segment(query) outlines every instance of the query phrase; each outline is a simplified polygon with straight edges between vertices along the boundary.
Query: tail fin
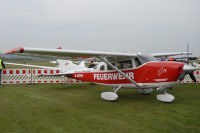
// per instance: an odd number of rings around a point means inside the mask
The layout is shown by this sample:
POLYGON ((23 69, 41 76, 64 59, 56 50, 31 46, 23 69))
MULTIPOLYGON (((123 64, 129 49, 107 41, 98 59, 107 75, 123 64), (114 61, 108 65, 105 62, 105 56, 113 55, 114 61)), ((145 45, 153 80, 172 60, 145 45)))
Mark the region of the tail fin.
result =
POLYGON ((74 65, 72 61, 68 60, 63 60, 59 59, 58 62, 60 70, 60 71, 64 73, 64 72, 68 72, 73 70, 74 69, 74 65))
POLYGON ((81 61, 79 64, 79 65, 74 64, 72 61, 68 60, 63 60, 59 59, 58 61, 59 67, 62 73, 69 72, 83 71, 87 68, 85 64, 85 61, 81 61))

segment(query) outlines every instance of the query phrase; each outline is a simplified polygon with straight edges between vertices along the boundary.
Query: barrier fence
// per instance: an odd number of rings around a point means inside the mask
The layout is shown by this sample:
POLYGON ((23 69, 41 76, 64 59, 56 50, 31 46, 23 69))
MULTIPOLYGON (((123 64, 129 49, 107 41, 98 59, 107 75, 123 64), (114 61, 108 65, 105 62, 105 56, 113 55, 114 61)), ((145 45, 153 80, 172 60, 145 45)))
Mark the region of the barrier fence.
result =
MULTIPOLYGON (((43 76, 38 77, 38 75, 43 74, 56 74, 60 72, 59 70, 41 69, 5 69, 4 71, 3 69, 2 80, 2 84, 19 84, 44 83, 67 83, 65 84, 74 83, 81 83, 81 81, 76 81, 78 80, 68 78, 63 76, 43 76)), ((197 83, 200 83, 200 69, 199 69, 195 71, 194 74, 197 80, 197 83)), ((189 76, 190 75, 186 75, 183 81, 183 83, 193 83, 193 82, 189 76)))
POLYGON ((72 79, 62 76, 43 76, 38 77, 38 75, 45 74, 56 74, 60 72, 59 70, 41 69, 7 69, 3 70, 2 80, 2 84, 23 84, 40 83, 78 83, 81 82, 74 79, 72 79))
MULTIPOLYGON (((200 83, 200 68, 197 69, 197 70, 193 72, 194 76, 196 77, 197 83, 200 83)), ((194 83, 190 77, 189 75, 186 75, 183 81, 181 82, 186 83, 194 83)))

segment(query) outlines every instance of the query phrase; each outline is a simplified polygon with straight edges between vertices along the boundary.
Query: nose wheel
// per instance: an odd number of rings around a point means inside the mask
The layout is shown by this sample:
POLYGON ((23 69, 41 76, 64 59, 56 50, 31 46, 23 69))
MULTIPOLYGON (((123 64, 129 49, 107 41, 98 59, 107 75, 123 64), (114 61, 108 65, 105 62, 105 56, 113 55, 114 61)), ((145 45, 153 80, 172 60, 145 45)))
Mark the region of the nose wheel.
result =
POLYGON ((121 88, 121 85, 119 85, 116 89, 114 86, 113 92, 102 92, 101 94, 101 98, 108 101, 114 101, 118 99, 118 96, 116 92, 121 88))

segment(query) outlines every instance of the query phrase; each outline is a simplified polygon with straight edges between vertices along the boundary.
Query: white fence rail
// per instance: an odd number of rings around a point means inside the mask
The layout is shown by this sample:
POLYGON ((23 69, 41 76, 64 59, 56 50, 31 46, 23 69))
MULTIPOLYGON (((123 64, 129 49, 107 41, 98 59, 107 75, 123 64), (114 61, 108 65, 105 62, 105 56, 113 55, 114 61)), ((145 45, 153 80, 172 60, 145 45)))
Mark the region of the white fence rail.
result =
MULTIPOLYGON (((7 69, 3 70, 2 80, 2 84, 23 84, 40 83, 79 83, 82 81, 76 81, 78 80, 68 78, 63 76, 50 76, 38 77, 38 75, 43 74, 54 74, 59 73, 59 70, 40 69, 39 69, 7 69)), ((197 80, 197 83, 200 83, 200 69, 198 69, 198 70, 194 72, 194 74, 197 80)), ((192 83, 194 82, 190 79, 189 75, 188 75, 184 78, 183 83, 192 83)))
POLYGON ((2 84, 23 84, 40 83, 76 83, 81 82, 74 79, 72 79, 62 76, 50 76, 38 77, 38 75, 43 74, 54 74, 59 73, 59 70, 40 69, 39 69, 4 69, 2 75, 2 84))

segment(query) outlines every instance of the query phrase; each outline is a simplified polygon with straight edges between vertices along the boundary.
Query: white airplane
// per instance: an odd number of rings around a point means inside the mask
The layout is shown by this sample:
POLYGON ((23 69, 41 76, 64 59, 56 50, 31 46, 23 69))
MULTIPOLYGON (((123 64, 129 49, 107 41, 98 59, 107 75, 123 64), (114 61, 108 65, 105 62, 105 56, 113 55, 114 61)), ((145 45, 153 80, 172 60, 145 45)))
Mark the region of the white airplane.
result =
POLYGON ((81 61, 78 63, 74 63, 74 62, 69 60, 65 60, 57 59, 57 60, 52 62, 52 63, 57 64, 59 64, 55 67, 45 66, 34 65, 26 64, 13 63, 9 62, 3 62, 8 65, 20 66, 27 67, 36 68, 47 69, 56 70, 60 70, 61 73, 68 73, 77 72, 88 71, 92 71, 95 69, 91 68, 87 68, 85 64, 85 61, 81 61))
POLYGON ((151 93, 153 89, 159 90, 164 92, 157 95, 157 100, 164 102, 172 102, 175 98, 173 95, 166 93, 166 89, 171 87, 178 83, 183 79, 185 75, 189 74, 194 81, 196 80, 192 72, 196 70, 196 68, 192 66, 179 62, 163 61, 159 61, 155 58, 166 56, 166 57, 171 56, 186 54, 189 52, 161 53, 153 54, 149 55, 137 54, 126 53, 110 52, 86 51, 74 50, 54 49, 38 48, 32 48, 21 47, 10 50, 4 54, 15 53, 25 53, 43 55, 65 56, 70 57, 85 57, 90 58, 95 57, 106 63, 100 66, 99 70, 95 71, 63 72, 55 75, 63 75, 75 79, 87 82, 90 82, 103 85, 115 87, 112 92, 105 92, 101 93, 101 98, 106 100, 110 100, 112 101, 118 99, 117 91, 121 88, 126 88, 124 87, 132 88, 136 88, 142 92, 147 93, 151 93))

